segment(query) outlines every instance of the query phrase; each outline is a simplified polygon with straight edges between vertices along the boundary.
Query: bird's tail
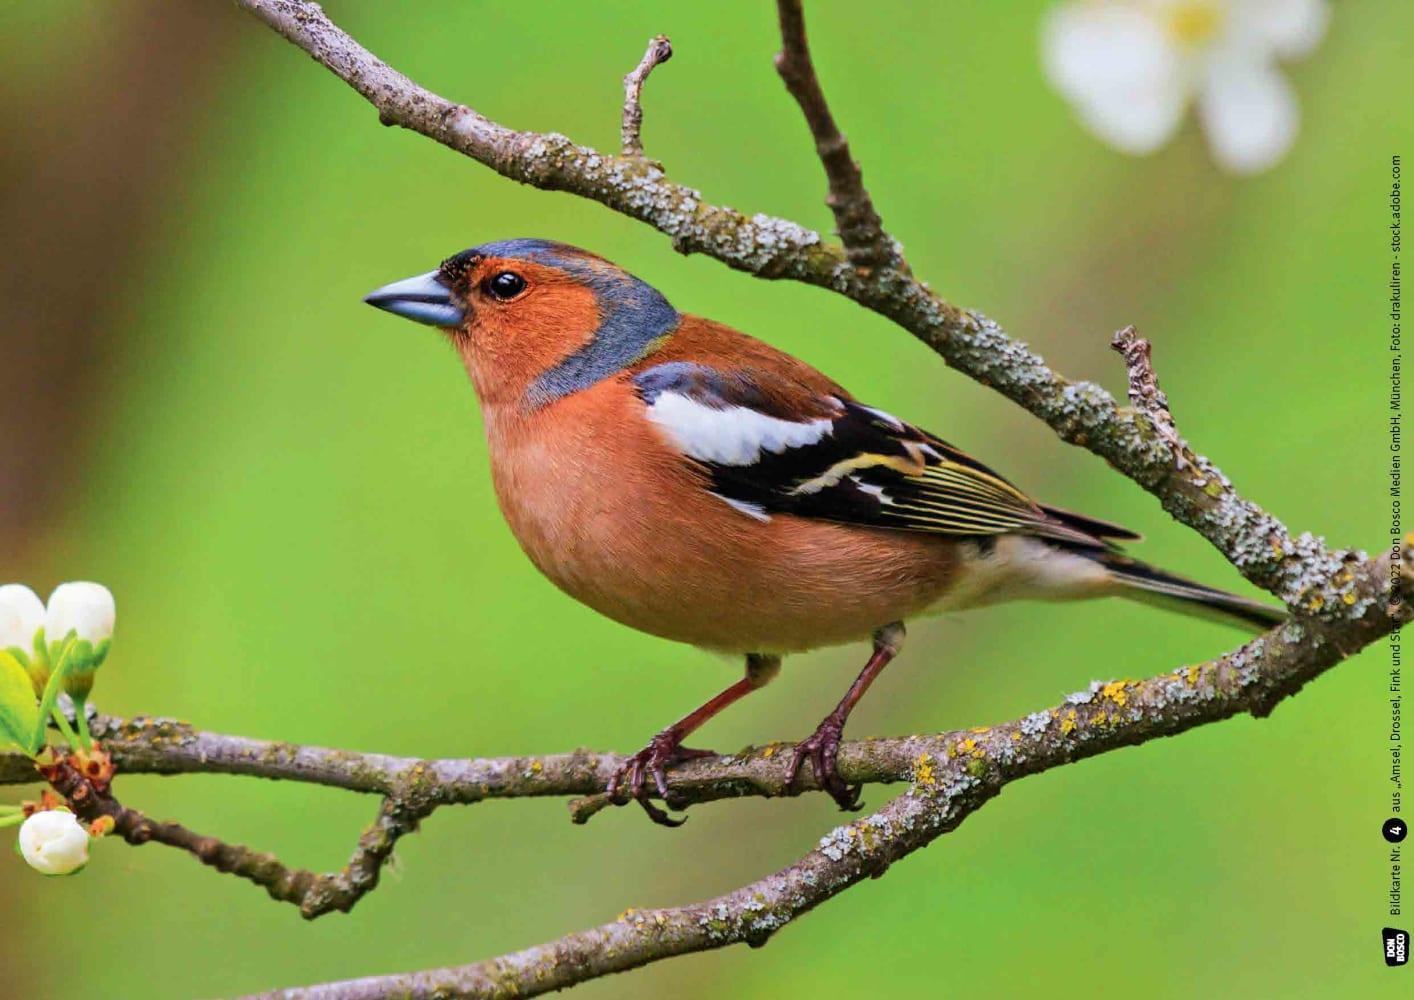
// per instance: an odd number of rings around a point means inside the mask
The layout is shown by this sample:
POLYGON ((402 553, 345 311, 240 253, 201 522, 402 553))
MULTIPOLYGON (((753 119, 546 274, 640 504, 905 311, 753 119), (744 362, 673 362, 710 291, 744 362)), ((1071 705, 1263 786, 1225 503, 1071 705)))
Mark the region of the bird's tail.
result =
POLYGON ((1169 610, 1243 627, 1250 631, 1254 625, 1261 631, 1285 620, 1288 614, 1283 610, 1263 603, 1206 586, 1171 574, 1110 549, 1076 552, 1103 565, 1123 588, 1123 596, 1159 606, 1169 610))

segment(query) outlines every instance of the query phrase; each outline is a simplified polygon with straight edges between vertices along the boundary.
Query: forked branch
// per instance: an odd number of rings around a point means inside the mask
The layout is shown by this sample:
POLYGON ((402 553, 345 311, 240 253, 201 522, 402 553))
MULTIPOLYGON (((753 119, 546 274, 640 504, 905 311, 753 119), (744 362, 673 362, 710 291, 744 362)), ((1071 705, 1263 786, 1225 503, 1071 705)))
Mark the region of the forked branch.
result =
MULTIPOLYGON (((1296 613, 1291 620, 1223 657, 1146 680, 1098 682, 1059 705, 1005 725, 956 733, 848 743, 840 751, 840 773, 850 782, 909 781, 909 789, 872 815, 832 830, 798 863, 703 904, 630 912, 609 924, 475 965, 281 991, 270 997, 527 997, 676 955, 743 942, 760 945, 780 926, 952 829, 1010 782, 1030 774, 1246 712, 1261 716, 1317 675, 1410 618, 1408 567, 1351 551, 1333 551, 1311 535, 1293 536, 1278 520, 1239 496, 1224 475, 1182 441, 1153 371, 1147 345, 1130 328, 1114 340, 1129 366, 1131 407, 1123 407, 1096 384, 1066 380, 981 314, 956 307, 913 278, 882 224, 823 95, 808 49, 799 0, 777 0, 783 46, 777 68, 805 116, 826 174, 842 248, 791 222, 710 204, 641 155, 641 89, 646 75, 672 51, 656 40, 625 82, 622 155, 605 154, 554 135, 513 130, 425 90, 387 66, 329 21, 317 5, 299 0, 235 0, 358 91, 386 122, 417 131, 517 181, 587 197, 664 232, 683 253, 700 252, 756 276, 798 280, 832 290, 894 321, 933 348, 950 366, 1002 393, 1148 490, 1179 520, 1204 535, 1249 580, 1283 599, 1296 613)), ((385 803, 346 871, 330 877, 296 872, 263 855, 147 819, 61 770, 49 777, 80 811, 111 816, 127 840, 166 842, 300 904, 307 916, 349 906, 373 885, 397 838, 440 805, 536 795, 579 795, 574 816, 585 820, 604 803, 595 795, 622 760, 585 751, 549 757, 427 761, 276 744, 205 733, 172 723, 110 720, 99 728, 121 771, 162 773, 213 771, 320 783, 382 796, 385 803)), ((670 773, 670 793, 682 805, 746 795, 784 795, 781 761, 772 746, 688 763, 670 773)), ((29 761, 0 754, 0 784, 34 779, 29 761)))
POLYGON ((818 78, 808 44, 801 0, 776 0, 783 49, 775 58, 776 68, 788 90, 797 102, 812 134, 817 154, 826 172, 829 187, 827 202, 835 217, 837 230, 851 262, 862 270, 885 267, 907 270, 899 247, 886 231, 864 184, 860 165, 853 159, 847 140, 838 128, 818 78))

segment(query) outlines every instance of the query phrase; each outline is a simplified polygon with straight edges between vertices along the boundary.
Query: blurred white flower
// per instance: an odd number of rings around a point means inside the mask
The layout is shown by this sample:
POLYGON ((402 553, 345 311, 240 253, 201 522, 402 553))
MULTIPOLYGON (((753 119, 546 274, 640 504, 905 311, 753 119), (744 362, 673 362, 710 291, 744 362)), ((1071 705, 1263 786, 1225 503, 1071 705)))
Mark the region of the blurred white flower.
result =
POLYGON ((45 875, 68 875, 83 867, 88 861, 90 835, 71 812, 60 810, 50 810, 36 813, 27 818, 20 828, 18 836, 20 852, 30 866, 45 875))
POLYGON ((1226 170, 1241 174, 1259 173, 1275 164, 1290 149, 1300 124, 1296 96, 1277 66, 1279 60, 1300 57, 1312 51, 1324 35, 1330 12, 1325 0, 1071 0, 1047 14, 1042 31, 1042 56, 1050 82, 1072 103, 1086 127, 1123 153, 1149 154, 1172 136, 1190 103, 1194 100, 1213 156, 1226 170))
POLYGON ((35 633, 45 624, 45 606, 29 587, 19 584, 7 584, 0 587, 0 649, 19 649, 26 658, 26 664, 33 649, 35 633))
POLYGON ((65 641, 74 632, 79 641, 96 645, 112 637, 115 620, 115 603, 112 595, 106 587, 93 582, 73 582, 60 585, 50 596, 45 621, 46 638, 51 644, 65 641))

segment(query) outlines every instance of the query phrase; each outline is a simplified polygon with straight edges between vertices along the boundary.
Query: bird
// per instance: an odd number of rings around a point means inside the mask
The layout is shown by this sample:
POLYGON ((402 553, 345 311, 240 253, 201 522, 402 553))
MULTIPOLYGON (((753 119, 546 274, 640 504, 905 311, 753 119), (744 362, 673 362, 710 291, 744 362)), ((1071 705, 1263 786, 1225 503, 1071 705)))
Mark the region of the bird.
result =
POLYGON ((744 658, 744 676, 657 734, 613 774, 604 789, 617 805, 636 800, 656 823, 682 822, 652 802, 652 792, 671 805, 666 773, 674 764, 711 753, 684 746, 684 740, 720 711, 775 679, 786 654, 869 640, 873 651, 846 694, 786 762, 785 787, 794 789, 807 759, 817 783, 846 811, 860 808, 860 789, 841 778, 836 759, 846 720, 864 693, 901 649, 908 620, 1020 599, 1131 598, 1260 630, 1283 621, 1285 611, 1165 572, 1125 554, 1119 546, 1141 536, 1115 524, 1043 503, 944 439, 862 401, 807 363, 729 326, 677 310, 657 289, 598 255, 560 242, 523 238, 484 243, 449 257, 431 271, 384 286, 364 297, 374 307, 442 330, 458 352, 479 400, 497 503, 529 560, 564 593, 616 621, 654 636, 744 658))

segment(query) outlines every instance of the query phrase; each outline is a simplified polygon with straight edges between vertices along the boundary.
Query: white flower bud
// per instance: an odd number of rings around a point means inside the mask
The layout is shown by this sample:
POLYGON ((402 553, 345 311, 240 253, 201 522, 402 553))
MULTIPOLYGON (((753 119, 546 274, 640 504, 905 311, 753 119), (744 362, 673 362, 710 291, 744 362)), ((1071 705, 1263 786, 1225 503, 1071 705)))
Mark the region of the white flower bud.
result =
POLYGON ((65 642, 72 633, 76 633, 78 640, 95 646, 112 636, 115 620, 115 603, 112 595, 106 587, 93 582, 72 582, 59 585, 50 596, 45 620, 46 640, 52 644, 65 642))
POLYGON ((27 658, 33 650, 35 633, 45 625, 45 607, 36 594, 29 587, 19 584, 7 584, 0 587, 0 649, 19 649, 27 658))
POLYGON ((68 875, 82 868, 88 861, 90 836, 84 827, 72 813, 60 809, 33 813, 20 827, 18 837, 21 854, 30 866, 45 875, 68 875))

